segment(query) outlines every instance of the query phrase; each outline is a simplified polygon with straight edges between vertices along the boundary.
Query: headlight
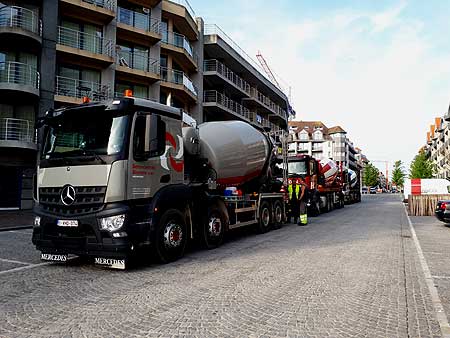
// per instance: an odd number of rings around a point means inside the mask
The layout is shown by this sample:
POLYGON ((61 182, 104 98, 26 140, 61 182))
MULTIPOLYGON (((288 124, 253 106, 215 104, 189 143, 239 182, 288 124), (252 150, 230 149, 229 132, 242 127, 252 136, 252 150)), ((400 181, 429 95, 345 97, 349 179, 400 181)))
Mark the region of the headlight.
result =
POLYGON ((124 214, 103 218, 100 219, 100 230, 105 230, 111 232, 119 230, 124 224, 125 220, 125 215, 124 214))
POLYGON ((41 220, 40 216, 35 216, 34 223, 34 227, 40 227, 41 220))

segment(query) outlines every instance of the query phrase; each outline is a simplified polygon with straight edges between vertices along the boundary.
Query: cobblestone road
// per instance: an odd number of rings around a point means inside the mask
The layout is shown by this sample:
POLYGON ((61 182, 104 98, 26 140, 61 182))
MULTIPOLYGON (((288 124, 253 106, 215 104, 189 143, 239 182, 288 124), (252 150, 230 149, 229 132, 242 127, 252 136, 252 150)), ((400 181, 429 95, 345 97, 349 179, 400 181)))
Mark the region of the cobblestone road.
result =
POLYGON ((31 245, 28 231, 0 233, 0 337, 161 337, 184 336, 215 337, 440 337, 440 330, 399 196, 385 195, 381 196, 367 196, 362 203, 312 219, 308 227, 290 225, 263 235, 244 234, 236 236, 215 251, 192 251, 183 259, 173 264, 145 266, 126 272, 107 270, 73 261, 66 266, 53 265, 39 265, 38 254, 31 245))

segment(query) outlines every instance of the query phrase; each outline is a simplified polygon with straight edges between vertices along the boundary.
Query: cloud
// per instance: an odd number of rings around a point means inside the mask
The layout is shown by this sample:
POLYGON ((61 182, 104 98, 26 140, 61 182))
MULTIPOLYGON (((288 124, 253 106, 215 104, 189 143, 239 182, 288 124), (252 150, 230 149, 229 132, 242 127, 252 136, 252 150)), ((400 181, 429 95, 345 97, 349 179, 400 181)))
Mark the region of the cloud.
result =
POLYGON ((321 120, 329 126, 337 124, 342 125, 348 132, 349 137, 371 158, 393 161, 399 159, 409 162, 424 143, 427 127, 435 116, 442 115, 448 105, 448 95, 450 91, 450 54, 435 53, 432 36, 426 35, 426 22, 404 14, 409 7, 404 1, 378 11, 347 8, 325 12, 314 17, 293 16, 262 5, 260 1, 255 0, 235 19, 219 24, 252 56, 260 49, 272 69, 292 87, 295 108, 300 120, 321 120))

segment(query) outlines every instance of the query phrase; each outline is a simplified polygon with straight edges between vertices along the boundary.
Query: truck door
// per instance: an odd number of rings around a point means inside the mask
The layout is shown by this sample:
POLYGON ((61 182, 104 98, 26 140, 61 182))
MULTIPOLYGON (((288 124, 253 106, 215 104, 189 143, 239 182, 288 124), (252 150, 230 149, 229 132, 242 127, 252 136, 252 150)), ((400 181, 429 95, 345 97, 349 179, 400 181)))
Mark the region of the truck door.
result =
POLYGON ((129 199, 141 199, 150 198, 162 187, 169 184, 181 183, 183 180, 183 172, 184 168, 183 157, 183 147, 181 135, 181 123, 179 121, 150 112, 139 112, 135 114, 133 122, 129 154, 130 161, 128 170, 129 176, 127 194, 129 199), (175 130, 176 135, 181 137, 173 136, 175 130), (177 129, 180 131, 176 134, 177 129))

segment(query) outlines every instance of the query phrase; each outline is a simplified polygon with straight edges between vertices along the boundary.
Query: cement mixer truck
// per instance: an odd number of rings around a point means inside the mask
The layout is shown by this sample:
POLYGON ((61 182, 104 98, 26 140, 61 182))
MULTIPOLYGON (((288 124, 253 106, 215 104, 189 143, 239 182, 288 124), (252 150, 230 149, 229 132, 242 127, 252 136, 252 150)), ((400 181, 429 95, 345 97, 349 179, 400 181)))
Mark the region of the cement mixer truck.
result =
POLYGON ((337 208, 344 208, 343 177, 342 171, 333 160, 318 160, 308 155, 299 155, 288 157, 288 175, 289 179, 294 179, 300 177, 304 179, 308 187, 308 212, 317 215, 323 212, 327 212, 337 208))
POLYGON ((35 216, 32 240, 44 260, 65 262, 69 254, 85 257, 97 264, 113 268, 124 269, 132 258, 139 254, 148 254, 164 263, 176 260, 183 256, 188 241, 197 241, 210 250, 222 244, 226 230, 252 225, 261 233, 269 231, 271 227, 282 223, 285 219, 284 194, 280 192, 282 183, 272 175, 279 151, 267 133, 241 121, 207 122, 197 126, 194 120, 180 110, 143 99, 127 97, 102 103, 89 103, 48 112, 37 124, 45 136, 37 173, 37 185, 34 210, 35 216))

